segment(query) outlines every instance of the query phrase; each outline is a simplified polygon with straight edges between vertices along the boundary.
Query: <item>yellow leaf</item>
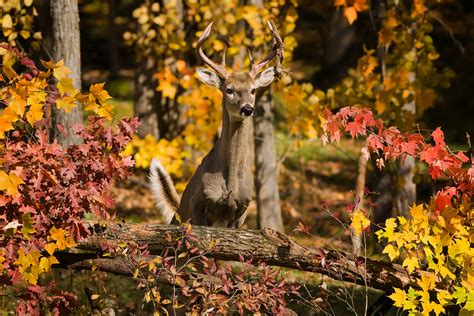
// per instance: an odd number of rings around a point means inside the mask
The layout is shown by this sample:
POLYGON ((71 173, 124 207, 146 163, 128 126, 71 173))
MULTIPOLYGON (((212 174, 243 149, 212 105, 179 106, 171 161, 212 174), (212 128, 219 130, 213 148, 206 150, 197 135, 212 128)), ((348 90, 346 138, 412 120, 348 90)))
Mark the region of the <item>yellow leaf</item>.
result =
POLYGON ((51 255, 52 256, 48 257, 49 262, 50 266, 54 264, 59 264, 59 262, 56 257, 51 255))
POLYGON ((105 104, 104 104, 97 109, 96 110, 97 115, 98 115, 105 118, 110 121, 113 119, 113 107, 111 104, 107 103, 105 104))
POLYGON ((56 105, 58 109, 61 109, 68 113, 76 106, 75 99, 71 96, 66 96, 62 98, 56 100, 56 105))
POLYGON ((424 219, 425 213, 425 212, 423 209, 423 205, 421 204, 419 205, 415 205, 410 209, 410 213, 413 218, 413 219, 417 220, 415 219, 421 220, 419 219, 424 219))
POLYGON ((56 227, 52 227, 50 230, 50 236, 52 239, 57 241, 58 240, 64 239, 66 231, 62 229, 57 229, 56 227))
POLYGON ((48 254, 53 255, 54 251, 58 248, 57 247, 55 243, 49 243, 44 246, 44 247, 48 253, 48 254))
POLYGON ((13 22, 12 18, 9 14, 5 14, 2 20, 2 26, 4 35, 7 36, 9 35, 13 26, 13 22))
POLYGON ((357 210, 352 214, 351 215, 352 221, 351 226, 354 230, 356 234, 361 234, 363 230, 369 227, 370 225, 370 221, 361 210, 357 210))
POLYGON ((389 254, 388 255, 391 261, 395 260, 400 254, 399 250, 394 246, 390 244, 384 248, 383 253, 389 254))
POLYGON ((57 84, 57 87, 61 94, 62 95, 63 95, 67 94, 71 96, 75 96, 78 92, 74 87, 72 83, 72 79, 70 78, 61 78, 57 84))
POLYGON ((388 297, 394 301, 394 306, 402 308, 407 300, 407 296, 405 292, 402 290, 398 288, 394 288, 395 292, 388 297))
POLYGON ((49 261, 46 257, 42 257, 39 264, 39 269, 40 267, 41 272, 45 272, 49 271, 50 267, 50 265, 49 261))
POLYGON ((406 267, 409 273, 413 272, 415 269, 419 267, 419 262, 417 257, 416 256, 412 256, 405 259, 402 264, 403 267, 406 267))
POLYGON ((435 288, 435 278, 434 274, 431 274, 425 273, 421 275, 421 279, 419 279, 418 278, 417 283, 421 288, 422 290, 426 292, 430 290, 435 288))
POLYGON ((44 114, 42 108, 43 108, 43 104, 41 103, 35 103, 31 105, 28 112, 26 116, 28 122, 32 125, 36 122, 42 119, 44 114))
POLYGON ((54 69, 53 72, 54 77, 55 77, 59 80, 63 79, 68 77, 72 72, 68 67, 64 65, 64 61, 62 60, 56 64, 54 69))
POLYGON ((0 190, 6 190, 9 195, 14 195, 18 193, 18 187, 19 185, 24 183, 22 179, 18 176, 15 173, 11 172, 7 175, 4 171, 0 170, 0 190))
POLYGON ((107 91, 105 90, 104 89, 104 83, 97 83, 99 84, 95 84, 91 85, 89 91, 93 94, 96 99, 100 101, 100 103, 103 103, 109 99, 111 99, 111 97, 107 91))
POLYGON ((33 0, 24 0, 24 5, 27 7, 31 6, 33 2, 33 0))
POLYGON ((25 99, 24 99, 19 95, 15 93, 14 96, 13 100, 9 103, 8 107, 14 111, 18 116, 23 116, 26 106, 27 103, 25 99))

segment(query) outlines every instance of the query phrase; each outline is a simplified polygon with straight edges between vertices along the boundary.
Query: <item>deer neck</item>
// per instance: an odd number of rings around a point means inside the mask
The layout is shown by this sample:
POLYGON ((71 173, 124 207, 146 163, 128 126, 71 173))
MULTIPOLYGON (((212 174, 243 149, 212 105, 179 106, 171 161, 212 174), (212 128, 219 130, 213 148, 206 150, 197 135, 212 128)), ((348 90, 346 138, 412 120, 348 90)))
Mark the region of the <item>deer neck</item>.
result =
POLYGON ((222 164, 223 169, 223 173, 226 179, 228 192, 236 194, 238 191, 238 182, 250 168, 248 159, 249 153, 249 143, 251 118, 237 121, 230 118, 228 113, 224 107, 223 116, 223 121, 219 152, 219 160, 222 164))

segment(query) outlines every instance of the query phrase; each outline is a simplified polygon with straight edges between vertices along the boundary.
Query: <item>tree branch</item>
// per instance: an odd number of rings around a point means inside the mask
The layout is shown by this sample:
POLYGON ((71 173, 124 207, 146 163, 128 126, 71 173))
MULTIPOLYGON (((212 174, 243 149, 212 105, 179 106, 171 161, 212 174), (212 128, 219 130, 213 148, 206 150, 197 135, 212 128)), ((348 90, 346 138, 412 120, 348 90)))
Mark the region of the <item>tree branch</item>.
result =
MULTIPOLYGON (((335 279, 363 285, 367 282, 368 286, 391 293, 394 287, 403 288, 411 284, 410 276, 400 265, 382 262, 353 256, 340 251, 306 247, 299 244, 286 235, 267 229, 261 231, 249 230, 240 230, 194 226, 191 233, 199 239, 194 243, 196 247, 207 252, 207 257, 229 261, 239 261, 240 255, 246 259, 252 259, 254 263, 263 262, 269 265, 301 270, 323 274, 335 279), (220 240, 216 246, 212 247, 216 240, 220 240)), ((151 254, 159 255, 170 245, 166 240, 167 235, 175 239, 183 236, 183 226, 147 224, 116 224, 100 225, 96 224, 89 227, 92 233, 88 239, 79 243, 77 248, 94 252, 96 257, 101 253, 101 245, 105 244, 114 245, 124 242, 135 242, 139 244, 147 244, 151 254)), ((59 267, 69 267, 79 269, 92 268, 92 262, 83 260, 82 256, 90 256, 85 259, 90 259, 91 254, 66 253, 62 252, 58 258, 61 263, 59 267)), ((104 258, 95 260, 95 264, 101 270, 126 275, 132 274, 119 259, 104 258)))

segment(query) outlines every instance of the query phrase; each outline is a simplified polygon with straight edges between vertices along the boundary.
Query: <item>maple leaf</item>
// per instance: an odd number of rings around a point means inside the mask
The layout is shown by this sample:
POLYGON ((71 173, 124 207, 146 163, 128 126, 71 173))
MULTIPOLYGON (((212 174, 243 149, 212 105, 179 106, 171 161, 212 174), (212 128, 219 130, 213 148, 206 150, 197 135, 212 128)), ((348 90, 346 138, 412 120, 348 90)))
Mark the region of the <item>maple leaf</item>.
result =
POLYGON ((71 96, 74 96, 79 93, 78 92, 73 85, 72 80, 72 78, 61 78, 57 84, 57 87, 61 95, 63 96, 67 94, 71 96))
POLYGON ((437 146, 445 146, 444 138, 444 134, 439 126, 435 131, 433 131, 431 135, 432 135, 434 141, 437 146))
POLYGON ((11 172, 7 175, 4 171, 0 170, 0 190, 6 190, 9 195, 16 195, 18 192, 18 187, 19 185, 24 183, 22 179, 18 176, 15 173, 11 172))
POLYGON ((400 254, 399 249, 398 249, 394 246, 390 244, 384 248, 383 253, 389 254, 388 255, 391 261, 395 260, 400 254))
POLYGON ((56 105, 58 109, 62 109, 63 110, 67 113, 70 113, 73 108, 77 106, 76 105, 75 98, 72 96, 64 96, 64 97, 57 99, 56 100, 56 105))
POLYGON ((407 300, 407 296, 405 292, 402 289, 396 288, 394 289, 394 293, 388 296, 388 297, 394 301, 394 306, 402 308, 405 304, 407 300))
POLYGON ((41 103, 35 103, 31 105, 27 113, 26 118, 27 116, 27 121, 32 125, 43 118, 43 104, 41 103))
POLYGON ((419 261, 417 257, 415 256, 410 256, 405 259, 402 264, 402 267, 407 267, 408 272, 410 273, 414 271, 416 269, 414 268, 419 268, 419 261))
POLYGON ((356 210, 355 212, 351 214, 351 217, 352 221, 350 226, 353 228, 356 234, 361 234, 363 230, 367 229, 370 225, 370 221, 361 210, 356 210))
POLYGON ((457 191, 455 187, 450 187, 446 188, 441 191, 439 191, 435 197, 435 207, 437 212, 439 212, 443 210, 447 207, 451 207, 451 201, 454 196, 457 196, 457 191))
POLYGON ((358 134, 363 135, 365 134, 365 130, 361 123, 359 122, 349 122, 346 127, 345 130, 349 132, 352 138, 355 138, 358 134))
POLYGON ((435 275, 433 274, 424 273, 421 275, 421 279, 418 280, 417 283, 423 291, 427 292, 430 290, 434 289, 436 285, 435 280, 435 275))
POLYGON ((111 99, 111 97, 107 91, 105 90, 104 89, 104 84, 106 83, 99 83, 91 85, 89 90, 92 95, 101 103, 103 103, 109 99, 111 99))
POLYGON ((68 67, 64 65, 64 60, 60 60, 60 61, 56 63, 53 67, 53 75, 59 80, 69 77, 67 76, 73 73, 72 72, 68 67))
POLYGON ((19 116, 21 116, 24 114, 27 102, 26 101, 26 100, 19 95, 15 93, 13 93, 13 98, 10 102, 8 106, 11 109, 19 116))

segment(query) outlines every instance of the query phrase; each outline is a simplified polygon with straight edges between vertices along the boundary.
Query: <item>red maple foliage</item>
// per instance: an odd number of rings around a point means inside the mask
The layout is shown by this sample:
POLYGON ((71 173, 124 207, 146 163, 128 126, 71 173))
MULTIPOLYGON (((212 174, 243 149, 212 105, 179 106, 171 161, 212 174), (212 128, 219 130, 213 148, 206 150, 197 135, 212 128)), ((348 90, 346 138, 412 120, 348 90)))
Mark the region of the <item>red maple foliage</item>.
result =
POLYGON ((345 131, 353 138, 360 136, 366 137, 365 146, 363 150, 374 153, 378 158, 377 165, 382 168, 388 159, 404 159, 408 154, 424 162, 428 165, 430 176, 435 180, 445 175, 451 183, 437 192, 434 198, 435 211, 439 212, 451 204, 453 197, 457 197, 461 199, 471 199, 474 192, 474 160, 468 157, 461 151, 453 153, 446 144, 444 140, 444 134, 439 127, 431 133, 435 145, 426 141, 425 137, 418 131, 414 132, 402 132, 395 127, 385 127, 382 119, 375 119, 371 110, 366 108, 350 107, 345 107, 335 114, 326 109, 324 113, 326 121, 323 128, 324 132, 322 138, 324 143, 329 141, 334 142, 339 141, 345 131))

